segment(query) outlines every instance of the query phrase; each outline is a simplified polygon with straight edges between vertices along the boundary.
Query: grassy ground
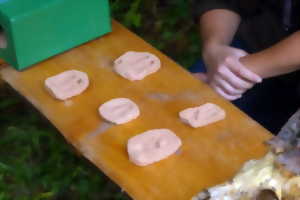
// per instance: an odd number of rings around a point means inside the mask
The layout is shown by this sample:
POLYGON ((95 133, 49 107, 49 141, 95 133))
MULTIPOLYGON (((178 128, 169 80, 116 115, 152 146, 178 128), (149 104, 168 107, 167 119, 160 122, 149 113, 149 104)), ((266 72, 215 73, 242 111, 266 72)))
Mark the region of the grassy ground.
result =
POLYGON ((9 200, 13 199, 20 200, 59 199, 83 199, 124 200, 129 199, 116 185, 111 182, 97 169, 82 157, 77 154, 73 150, 53 127, 36 111, 21 98, 15 95, 12 90, 2 86, 0 98, 0 169, 0 200, 9 200))
MULTIPOLYGON (((7 85, 0 86, 0 200, 40 200, 44 199, 99 200, 125 200, 129 199, 119 188, 97 169, 82 157, 75 153, 73 150, 53 127, 35 110, 20 97, 15 94, 7 85)), ((192 64, 197 58, 199 54, 199 43, 195 27, 188 11, 188 3, 183 0, 162 1, 154 0, 111 0, 112 15, 122 23, 181 64, 186 67, 192 64)))

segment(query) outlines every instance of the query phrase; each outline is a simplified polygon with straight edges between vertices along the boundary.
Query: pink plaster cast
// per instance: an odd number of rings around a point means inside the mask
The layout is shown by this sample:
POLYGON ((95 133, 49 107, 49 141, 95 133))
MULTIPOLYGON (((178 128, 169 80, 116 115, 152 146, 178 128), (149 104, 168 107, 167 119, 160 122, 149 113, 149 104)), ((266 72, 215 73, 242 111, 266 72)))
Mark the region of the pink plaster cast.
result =
POLYGON ((152 54, 147 52, 141 52, 129 51, 124 54, 120 57, 114 61, 114 69, 118 74, 127 79, 131 81, 140 80, 144 79, 147 76, 159 70, 161 65, 159 58, 152 54))
POLYGON ((54 98, 61 100, 65 100, 77 95, 81 94, 84 90, 86 90, 89 85, 89 79, 86 73, 80 71, 74 70, 68 70, 51 77, 47 78, 45 81, 45 86, 47 90, 54 98))
POLYGON ((201 127, 224 119, 226 115, 224 110, 218 106, 214 104, 210 103, 206 103, 206 104, 196 107, 186 109, 180 112, 179 115, 182 121, 186 123, 195 128, 201 127))
POLYGON ((139 166, 145 166, 161 160, 166 158, 176 152, 182 144, 180 138, 174 134, 171 130, 165 129, 153 129, 140 134, 133 137, 128 140, 127 149, 129 155, 129 159, 135 164, 139 166))
POLYGON ((129 99, 125 98, 115 98, 103 104, 99 107, 99 112, 102 117, 108 121, 117 124, 121 124, 126 123, 136 118, 140 115, 140 112, 138 107, 134 102, 129 99))

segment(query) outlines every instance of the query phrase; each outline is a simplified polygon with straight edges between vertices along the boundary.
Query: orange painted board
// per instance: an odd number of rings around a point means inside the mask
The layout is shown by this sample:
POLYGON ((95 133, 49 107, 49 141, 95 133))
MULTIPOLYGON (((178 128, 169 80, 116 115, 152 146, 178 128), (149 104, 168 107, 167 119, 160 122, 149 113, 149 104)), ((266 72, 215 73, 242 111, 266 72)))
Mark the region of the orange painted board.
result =
POLYGON ((4 80, 25 97, 58 128, 68 142, 75 146, 80 152, 127 192, 133 199, 142 200, 182 200, 189 199, 201 189, 220 183, 233 176, 246 160, 261 157, 267 151, 262 143, 271 136, 267 131, 228 102, 224 100, 216 94, 206 85, 195 79, 184 69, 160 52, 116 22, 113 22, 113 32, 95 40, 38 64, 22 72, 15 71, 12 67, 7 67, 1 70, 1 74, 4 80), (167 128, 173 130, 182 140, 183 146, 177 153, 162 161, 146 167, 137 167, 129 161, 126 149, 127 140, 131 137, 147 130, 156 128, 167 128), (145 51, 153 53, 161 59, 162 67, 158 72, 140 81, 131 82, 117 75, 112 69, 113 60, 130 50, 139 51, 145 51), (58 101, 51 97, 44 88, 44 80, 48 77, 69 69, 75 69, 83 71, 89 75, 91 83, 88 89, 81 95, 66 101, 58 101), (141 115, 138 119, 123 125, 111 125, 103 121, 98 113, 98 107, 106 101, 117 97, 127 97, 137 103, 141 111, 141 115), (178 112, 186 108, 203 104, 209 101, 220 106, 226 111, 227 115, 225 120, 200 128, 194 129, 181 122, 178 117, 178 112))

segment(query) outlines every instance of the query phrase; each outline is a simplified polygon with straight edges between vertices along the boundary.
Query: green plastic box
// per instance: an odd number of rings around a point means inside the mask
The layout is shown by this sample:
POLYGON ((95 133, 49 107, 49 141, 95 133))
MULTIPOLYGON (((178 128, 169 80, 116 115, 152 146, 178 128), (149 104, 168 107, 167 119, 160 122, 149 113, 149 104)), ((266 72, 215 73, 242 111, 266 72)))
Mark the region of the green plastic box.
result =
POLYGON ((0 57, 8 63, 18 70, 22 70, 34 64, 79 45, 96 38, 111 31, 111 22, 109 12, 109 5, 108 0, 0 0, 0 26, 3 32, 6 43, 0 47, 0 57))

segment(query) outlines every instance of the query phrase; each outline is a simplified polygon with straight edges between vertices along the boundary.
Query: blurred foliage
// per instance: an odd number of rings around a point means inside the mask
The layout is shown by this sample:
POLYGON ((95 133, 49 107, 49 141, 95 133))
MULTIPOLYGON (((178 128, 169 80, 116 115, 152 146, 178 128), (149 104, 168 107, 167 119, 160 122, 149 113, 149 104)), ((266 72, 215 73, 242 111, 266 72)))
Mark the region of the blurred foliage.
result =
MULTIPOLYGON (((21 200, 68 199, 75 200, 79 199, 88 200, 123 200, 130 199, 121 190, 96 168, 82 157, 79 156, 57 131, 36 111, 21 98, 5 85, 0 86, 0 200, 21 200)), ((159 1, 155 0, 110 0, 111 6, 112 16, 157 48, 161 50, 176 61, 186 67, 190 66, 198 57, 199 53, 199 44, 196 27, 190 14, 188 1, 180 0, 159 1)))
POLYGON ((189 0, 133 0, 111 0, 112 16, 120 22, 157 48, 186 68, 192 65, 200 56, 200 44, 197 27, 193 18, 191 11, 191 4, 189 0))
POLYGON ((82 157, 80 157, 64 139, 54 127, 35 110, 18 96, 5 86, 2 86, 0 90, 0 188, 0 200, 17 200, 70 199, 75 200, 79 199, 104 200, 124 200, 128 199, 124 193, 103 174, 95 167, 82 157))

